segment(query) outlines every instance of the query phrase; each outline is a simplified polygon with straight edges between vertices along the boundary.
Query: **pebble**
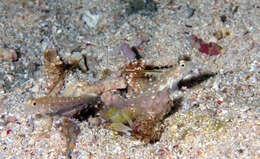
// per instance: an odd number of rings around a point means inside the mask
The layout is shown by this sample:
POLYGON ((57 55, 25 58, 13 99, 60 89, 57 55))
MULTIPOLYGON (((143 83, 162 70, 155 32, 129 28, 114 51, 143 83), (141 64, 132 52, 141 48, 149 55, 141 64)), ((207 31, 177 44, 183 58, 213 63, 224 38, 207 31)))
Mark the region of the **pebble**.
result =
POLYGON ((89 27, 94 28, 95 28, 97 24, 99 19, 99 15, 96 15, 92 14, 88 11, 86 11, 82 18, 86 23, 89 27))
POLYGON ((136 58, 137 55, 136 54, 129 45, 130 44, 124 43, 120 45, 120 50, 124 55, 125 56, 131 60, 137 59, 136 58))
POLYGON ((9 74, 7 74, 6 76, 5 74, 5 79, 9 81, 9 82, 13 82, 15 78, 13 75, 9 74))
POLYGON ((249 82, 253 84, 257 83, 257 78, 254 76, 253 76, 249 78, 249 82))
POLYGON ((16 61, 18 58, 16 51, 12 49, 2 48, 0 48, 0 62, 3 61, 16 61))
POLYGON ((187 5, 187 10, 186 8, 184 15, 185 13, 185 17, 189 18, 193 16, 195 11, 195 9, 191 8, 188 6, 187 5))

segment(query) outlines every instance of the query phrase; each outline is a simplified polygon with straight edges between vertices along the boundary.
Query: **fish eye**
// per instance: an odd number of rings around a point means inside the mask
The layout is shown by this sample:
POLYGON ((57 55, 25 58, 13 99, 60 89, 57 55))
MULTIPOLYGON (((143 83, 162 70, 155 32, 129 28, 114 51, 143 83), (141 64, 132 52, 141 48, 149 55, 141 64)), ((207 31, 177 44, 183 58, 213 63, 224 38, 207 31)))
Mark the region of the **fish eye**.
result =
POLYGON ((33 102, 32 105, 35 106, 36 106, 36 102, 33 102))
POLYGON ((181 67, 185 67, 185 61, 181 60, 179 63, 179 64, 181 67))

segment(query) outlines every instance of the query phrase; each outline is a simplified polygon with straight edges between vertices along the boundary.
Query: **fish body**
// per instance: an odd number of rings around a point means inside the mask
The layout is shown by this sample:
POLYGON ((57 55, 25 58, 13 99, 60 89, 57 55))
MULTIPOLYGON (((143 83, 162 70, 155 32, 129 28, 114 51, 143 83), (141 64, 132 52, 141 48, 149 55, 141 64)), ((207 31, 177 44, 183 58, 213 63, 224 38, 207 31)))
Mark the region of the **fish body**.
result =
POLYGON ((93 94, 89 95, 87 95, 76 97, 59 97, 49 96, 41 97, 36 99, 30 100, 28 100, 25 106, 25 111, 35 113, 42 114, 61 115, 68 112, 69 112, 78 108, 79 109, 81 109, 85 107, 85 105, 89 104, 93 104, 96 100, 96 98, 97 96, 93 94))
POLYGON ((194 65, 192 62, 188 61, 181 60, 178 64, 178 66, 170 69, 161 73, 158 78, 150 83, 148 87, 147 87, 143 90, 136 96, 135 96, 128 98, 126 102, 128 103, 132 103, 132 101, 136 102, 137 100, 141 100, 148 96, 153 96, 165 89, 170 88, 174 90, 175 89, 177 89, 177 85, 181 80, 194 71, 194 65))

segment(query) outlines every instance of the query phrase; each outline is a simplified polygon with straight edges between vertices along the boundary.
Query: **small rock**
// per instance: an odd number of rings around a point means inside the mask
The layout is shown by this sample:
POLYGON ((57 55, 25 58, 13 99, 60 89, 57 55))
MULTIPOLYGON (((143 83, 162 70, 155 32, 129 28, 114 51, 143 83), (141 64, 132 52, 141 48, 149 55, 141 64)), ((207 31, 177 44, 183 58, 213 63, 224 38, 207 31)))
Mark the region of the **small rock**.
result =
POLYGON ((3 61, 16 61, 18 58, 16 51, 12 49, 2 48, 0 48, 0 62, 3 61))
POLYGON ((5 79, 9 81, 9 82, 13 82, 15 78, 13 75, 9 74, 7 74, 6 76, 5 74, 5 79))
POLYGON ((84 15, 83 14, 82 18, 86 23, 89 27, 93 28, 96 27, 97 24, 99 19, 99 15, 96 15, 92 14, 88 11, 86 11, 84 15))
POLYGON ((196 9, 192 8, 187 5, 187 9, 185 11, 185 15, 188 19, 189 18, 193 16, 196 9))
POLYGON ((125 56, 131 60, 132 60, 136 59, 136 55, 137 56, 135 52, 133 50, 129 45, 130 44, 124 43, 122 44, 121 44, 119 48, 120 50, 124 55, 125 56))
POLYGON ((254 76, 253 76, 249 78, 249 82, 253 84, 257 83, 257 78, 254 76))

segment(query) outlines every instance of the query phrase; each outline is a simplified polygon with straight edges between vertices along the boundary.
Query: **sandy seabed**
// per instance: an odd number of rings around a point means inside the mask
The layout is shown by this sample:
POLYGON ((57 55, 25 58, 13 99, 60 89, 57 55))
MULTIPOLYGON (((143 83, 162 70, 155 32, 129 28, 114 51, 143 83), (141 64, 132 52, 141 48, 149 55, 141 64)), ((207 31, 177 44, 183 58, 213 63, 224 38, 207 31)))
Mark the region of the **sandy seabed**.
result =
MULTIPOLYGON (((129 11, 131 2, 114 0, 98 0, 94 1, 86 0, 65 0, 61 1, 43 0, 32 1, 26 0, 6 0, 0 2, 0 48, 4 48, 0 52, 0 94, 0 158, 114 158, 251 158, 260 158, 260 100, 260 50, 260 3, 256 0, 221 0, 217 1, 207 0, 186 1, 182 0, 154 0, 157 9, 150 9, 148 4, 153 1, 146 1, 148 6, 137 12, 129 11), (44 71, 42 55, 45 50, 51 48, 56 48, 62 58, 69 57, 76 52, 79 47, 85 44, 94 44, 78 52, 87 56, 88 72, 76 69, 69 74, 65 81, 65 86, 82 81, 97 82, 106 68, 116 73, 129 59, 117 50, 121 44, 126 41, 130 46, 134 46, 138 39, 145 37, 149 40, 138 48, 140 55, 146 64, 158 66, 167 66, 175 64, 181 56, 188 56, 203 72, 216 74, 191 87, 185 87, 170 94, 173 100, 181 96, 181 100, 176 111, 163 121, 165 128, 160 140, 154 143, 146 144, 125 135, 121 136, 99 126, 94 126, 87 120, 82 121, 74 120, 80 131, 74 144, 66 145, 67 137, 59 126, 51 125, 52 121, 50 118, 35 118, 33 114, 26 114, 23 107, 27 99, 40 97, 46 95, 44 71), (224 49, 217 55, 211 56, 200 52, 198 48, 191 46, 190 35, 194 35, 208 42, 215 42, 224 49)), ((55 122, 61 119, 54 117, 55 122)))

